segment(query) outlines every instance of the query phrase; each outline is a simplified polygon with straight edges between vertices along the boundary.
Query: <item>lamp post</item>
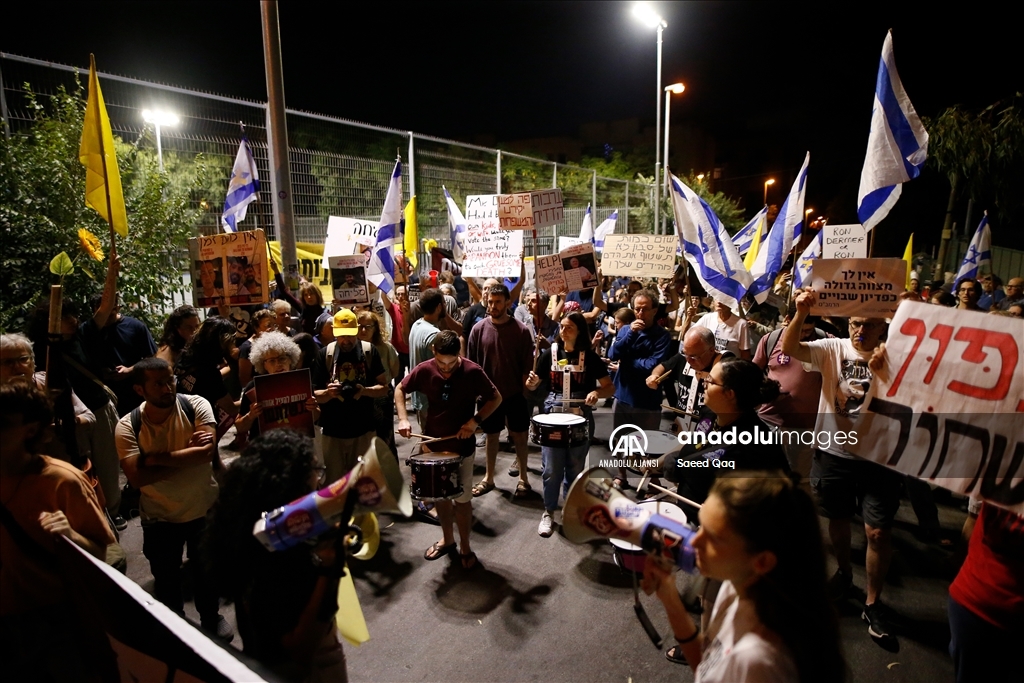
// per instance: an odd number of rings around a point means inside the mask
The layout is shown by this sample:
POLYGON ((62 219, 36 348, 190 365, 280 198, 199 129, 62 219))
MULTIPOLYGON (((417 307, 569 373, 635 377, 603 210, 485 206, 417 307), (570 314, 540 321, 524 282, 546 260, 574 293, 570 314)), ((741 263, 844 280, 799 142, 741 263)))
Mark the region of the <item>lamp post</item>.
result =
POLYGON ((633 14, 639 21, 649 28, 657 28, 657 72, 656 95, 656 120, 655 143, 656 160, 654 181, 656 186, 656 198, 654 210, 654 231, 658 230, 660 214, 661 192, 660 176, 661 166, 660 152, 658 144, 660 140, 662 79, 661 73, 662 59, 662 42, 663 29, 668 25, 647 3, 639 2, 634 5, 633 14))
POLYGON ((770 178, 764 182, 764 198, 763 200, 765 205, 767 206, 767 196, 768 186, 775 184, 775 179, 770 178))
POLYGON ((179 117, 171 113, 160 110, 152 110, 146 109, 141 112, 145 122, 153 124, 155 128, 155 133, 157 148, 159 172, 163 173, 164 167, 162 157, 162 147, 161 130, 163 126, 176 126, 179 122, 179 117))
MULTIPOLYGON (((684 83, 675 83, 664 88, 665 94, 665 117, 664 140, 664 151, 663 155, 664 165, 664 179, 663 186, 665 194, 670 196, 669 173, 668 164, 670 129, 670 106, 672 94, 681 94, 685 89, 684 83)), ((667 216, 662 218, 663 226, 663 232, 667 235, 667 216)))

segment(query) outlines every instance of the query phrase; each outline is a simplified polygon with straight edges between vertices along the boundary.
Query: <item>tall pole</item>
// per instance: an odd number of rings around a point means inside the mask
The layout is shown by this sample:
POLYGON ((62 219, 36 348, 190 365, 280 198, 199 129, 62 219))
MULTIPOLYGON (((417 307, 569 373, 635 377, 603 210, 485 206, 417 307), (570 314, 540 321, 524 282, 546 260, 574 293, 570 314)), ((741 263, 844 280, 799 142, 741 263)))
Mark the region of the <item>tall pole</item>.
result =
POLYGON ((661 197, 662 198, 660 181, 661 165, 660 150, 658 144, 660 140, 661 112, 662 74, 663 21, 657 25, 657 73, 656 96, 656 130, 655 141, 656 161, 654 182, 657 187, 654 214, 654 223, 653 232, 658 233, 659 227, 661 197))
MULTIPOLYGON (((669 170, 668 165, 669 147, 670 113, 671 93, 667 88, 665 91, 665 116, 663 164, 663 180, 662 187, 665 196, 669 196, 669 170)), ((662 216, 662 234, 668 234, 667 227, 667 216, 662 216)))
POLYGON ((162 174, 164 171, 164 166, 162 158, 162 149, 161 126, 159 122, 155 123, 155 133, 158 157, 158 169, 162 174))
POLYGON ((268 100, 267 108, 271 159, 271 186, 274 192, 273 199, 276 226, 281 248, 281 257, 286 282, 292 291, 298 291, 298 267, 288 151, 288 142, 281 48, 277 0, 262 0, 261 12, 268 100))
POLYGON ((502 153, 500 149, 498 149, 496 157, 496 194, 501 194, 502 183, 501 178, 501 169, 502 153))

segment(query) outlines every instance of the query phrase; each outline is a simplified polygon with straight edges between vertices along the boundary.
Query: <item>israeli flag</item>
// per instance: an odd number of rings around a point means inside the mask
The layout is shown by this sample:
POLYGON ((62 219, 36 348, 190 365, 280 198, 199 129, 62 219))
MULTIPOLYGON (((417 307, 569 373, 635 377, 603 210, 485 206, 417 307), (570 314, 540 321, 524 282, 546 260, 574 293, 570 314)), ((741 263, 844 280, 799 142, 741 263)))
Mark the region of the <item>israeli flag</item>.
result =
POLYGON ((793 280, 793 284, 794 288, 801 288, 807 286, 810 281, 813 260, 821 257, 823 248, 823 236, 824 230, 820 230, 816 238, 807 247, 797 260, 794 271, 793 280))
POLYGON ((388 188, 379 224, 376 244, 373 248, 367 270, 367 278, 384 293, 391 293, 394 288, 394 245, 402 241, 404 232, 404 214, 402 204, 401 163, 399 159, 395 165, 388 188))
POLYGON ((928 134, 915 111, 901 83, 894 63, 891 30, 884 41, 877 81, 868 144, 858 194, 858 218, 866 230, 870 230, 888 214, 901 194, 901 184, 917 177, 927 157, 928 134))
POLYGON ((595 231, 594 240, 594 246, 597 251, 602 251, 606 236, 613 233, 616 225, 618 210, 612 212, 605 221, 600 224, 595 231))
POLYGON ((222 216, 222 227, 225 232, 236 232, 238 223, 246 217, 247 207, 250 203, 257 200, 260 187, 257 168, 246 140, 244 136, 239 147, 233 167, 222 216))
POLYGON ((971 241, 957 275, 953 290, 955 293, 958 289, 961 281, 969 279, 977 279, 982 266, 991 263, 991 236, 988 222, 987 211, 983 217, 971 241))
POLYGON ((809 162, 809 151, 807 153, 801 169, 766 239, 762 241, 755 261, 750 271, 753 281, 747 292, 759 303, 763 303, 772 289, 776 277, 802 235, 807 174, 809 162))
POLYGON ((735 311, 739 312, 739 304, 752 280, 721 221, 708 204, 675 176, 671 175, 672 202, 676 226, 684 256, 693 268, 703 287, 715 300, 725 304, 735 311))
POLYGON ((445 187, 442 185, 447 207, 448 224, 450 233, 451 248, 453 255, 453 262, 461 264, 463 260, 465 252, 465 243, 467 231, 467 222, 461 211, 445 187))
POLYGON ((579 239, 581 243, 589 243, 593 244, 595 237, 593 227, 591 209, 591 207, 589 203, 582 222, 579 235, 579 239))
POLYGON ((740 256, 745 255, 750 249, 760 221, 766 219, 767 215, 768 207, 766 206, 761 210, 738 232, 732 238, 733 242, 740 256))

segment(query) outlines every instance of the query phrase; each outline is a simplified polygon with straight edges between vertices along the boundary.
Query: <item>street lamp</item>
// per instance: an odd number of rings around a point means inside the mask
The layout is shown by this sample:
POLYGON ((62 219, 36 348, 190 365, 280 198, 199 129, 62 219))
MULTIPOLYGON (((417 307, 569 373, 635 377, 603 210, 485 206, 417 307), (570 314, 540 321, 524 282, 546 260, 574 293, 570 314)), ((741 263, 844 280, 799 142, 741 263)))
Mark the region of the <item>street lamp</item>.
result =
POLYGON ((661 104, 662 78, 661 74, 662 58, 662 39, 663 29, 668 25, 646 2, 637 2, 633 8, 633 14, 636 19, 649 28, 657 28, 657 50, 656 117, 655 146, 656 157, 655 174, 655 183, 657 187, 657 199, 654 210, 654 230, 658 229, 660 213, 661 192, 660 175, 661 164, 659 147, 661 116, 661 104))
POLYGON ((162 157, 161 127, 166 126, 176 126, 179 122, 179 117, 171 113, 160 110, 155 110, 143 109, 142 114, 145 122, 153 124, 155 128, 155 132, 157 147, 159 171, 162 173, 164 169, 162 157))
MULTIPOLYGON (((665 115, 664 148, 664 189, 666 194, 670 194, 668 161, 669 151, 670 121, 670 106, 672 94, 681 94, 685 89, 684 84, 680 82, 665 87, 665 115)), ((667 222, 665 217, 662 222, 667 222)), ((664 232, 667 234, 667 228, 664 232)))
POLYGON ((764 182, 764 203, 767 207, 767 196, 768 186, 775 184, 775 179, 771 178, 764 182))

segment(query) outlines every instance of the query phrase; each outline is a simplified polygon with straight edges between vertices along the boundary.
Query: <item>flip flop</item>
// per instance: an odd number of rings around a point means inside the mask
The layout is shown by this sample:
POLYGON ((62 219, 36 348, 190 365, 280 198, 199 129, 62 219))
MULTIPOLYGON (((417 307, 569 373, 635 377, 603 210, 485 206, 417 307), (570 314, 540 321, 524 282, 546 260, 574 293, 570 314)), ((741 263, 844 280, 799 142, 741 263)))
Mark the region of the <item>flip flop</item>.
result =
POLYGON ((671 662, 678 664, 686 665, 687 662, 680 646, 676 645, 669 648, 665 653, 666 658, 671 662))
POLYGON ((527 483, 520 481, 517 485, 516 489, 513 495, 514 498, 521 499, 527 497, 532 491, 532 487, 527 483))
POLYGON ((449 554, 456 549, 456 543, 454 542, 446 545, 441 541, 437 541, 424 552, 424 558, 428 561, 435 561, 449 554))
POLYGON ((473 486, 472 490, 472 494, 475 498, 481 496, 491 491, 495 488, 495 483, 482 481, 473 486))
POLYGON ((468 570, 475 569, 479 564, 477 557, 474 551, 467 554, 459 554, 459 556, 463 569, 468 570))

